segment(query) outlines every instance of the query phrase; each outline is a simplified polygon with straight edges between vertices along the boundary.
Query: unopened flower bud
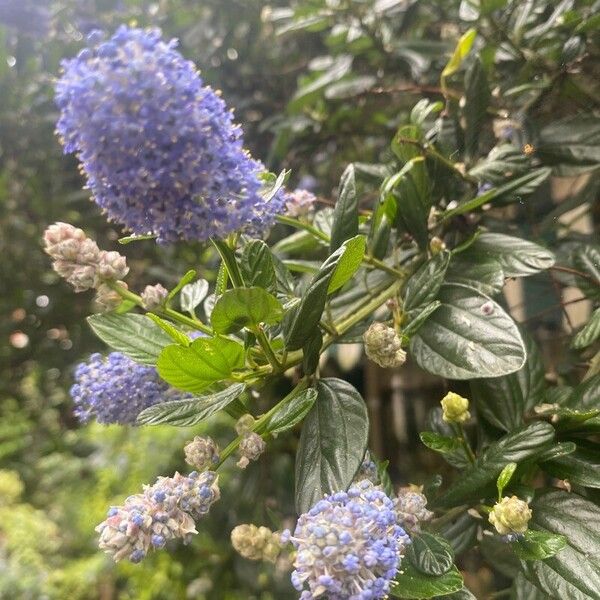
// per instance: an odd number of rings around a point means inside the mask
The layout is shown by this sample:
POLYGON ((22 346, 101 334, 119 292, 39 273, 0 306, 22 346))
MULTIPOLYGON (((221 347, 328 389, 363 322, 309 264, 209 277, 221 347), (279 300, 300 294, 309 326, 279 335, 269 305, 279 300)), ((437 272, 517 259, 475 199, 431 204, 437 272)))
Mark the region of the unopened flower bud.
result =
POLYGON ((187 443, 184 448, 185 458, 186 462, 197 469, 198 471, 202 471, 219 462, 219 450, 217 445, 213 439, 209 437, 196 436, 193 440, 187 443))
POLYGON ((255 423, 255 419, 250 414, 246 414, 241 417, 237 420, 235 427, 236 432, 240 435, 251 431, 255 423))
POLYGON ((237 462, 237 466, 244 470, 248 466, 249 462, 257 460, 266 448, 266 444, 260 435, 253 432, 246 432, 239 445, 238 450, 240 457, 239 461, 237 462))
POLYGON ((154 285, 147 285, 142 292, 141 297, 145 310, 153 310, 161 306, 164 302, 169 292, 160 284, 156 284, 154 285))
POLYGON ((470 418, 469 405, 469 400, 453 392, 449 392, 441 401, 443 412, 443 421, 450 423, 463 423, 470 418))
POLYGON ((421 488, 417 486, 409 486, 400 489, 395 500, 395 509, 398 517, 398 521, 407 532, 412 533, 420 531, 420 524, 431 519, 434 513, 426 509, 427 499, 425 495, 421 492, 421 488))
POLYGON ((512 533, 524 533, 528 528, 528 522, 532 516, 532 512, 527 503, 516 496, 509 497, 505 497, 499 502, 495 504, 492 511, 489 515, 489 521, 495 528, 499 534, 504 535, 512 533))
POLYGON ((231 534, 231 540, 233 548, 244 558, 257 561, 264 560, 275 563, 281 549, 280 535, 263 526, 259 527, 253 524, 243 524, 234 528, 231 534))
POLYGON ((302 189, 297 189, 288 194, 286 198, 286 211, 289 216, 296 217, 306 216, 310 211, 316 201, 316 196, 308 190, 302 189))
MULTIPOLYGON (((117 308, 122 303, 122 298, 119 293, 106 284, 101 284, 97 289, 97 293, 94 299, 94 301, 100 312, 108 312, 117 308)), ((126 289, 128 287, 126 283, 122 281, 117 281, 116 284, 121 286, 126 289)))
POLYGON ((431 238, 429 243, 429 247, 431 254, 435 256, 441 252, 446 249, 446 245, 443 240, 436 236, 431 238))
POLYGON ((394 329, 380 322, 374 322, 363 335, 367 357, 382 367, 387 368, 400 367, 406 360, 406 353, 401 347, 401 338, 394 329))
POLYGON ((129 271, 129 269, 126 263, 126 258, 115 251, 102 251, 97 266, 97 276, 99 281, 104 280, 119 280, 126 276, 129 271))

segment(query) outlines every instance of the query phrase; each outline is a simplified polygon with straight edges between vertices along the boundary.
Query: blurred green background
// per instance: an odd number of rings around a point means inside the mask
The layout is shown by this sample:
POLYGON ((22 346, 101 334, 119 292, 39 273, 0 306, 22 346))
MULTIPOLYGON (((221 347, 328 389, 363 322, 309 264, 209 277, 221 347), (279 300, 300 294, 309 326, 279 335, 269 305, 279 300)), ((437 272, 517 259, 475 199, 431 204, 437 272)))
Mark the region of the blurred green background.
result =
MULTIPOLYGON (((206 82, 221 91, 245 130, 247 147, 273 171, 292 169, 292 185, 313 186, 324 205, 333 202, 333 190, 344 166, 352 160, 361 163, 366 206, 376 198, 376 179, 394 130, 420 98, 440 99, 439 75, 460 34, 473 24, 483 33, 481 55, 493 68, 493 94, 511 103, 511 114, 533 113, 542 121, 598 107, 597 24, 584 25, 598 11, 593 2, 481 2, 450 0, 299 0, 295 2, 246 0, 0 0, 0 525, 0 598, 15 599, 277 599, 294 598, 285 561, 269 568, 236 558, 228 543, 228 532, 238 523, 253 521, 274 527, 293 516, 293 440, 278 440, 276 450, 242 475, 226 471, 222 477, 225 499, 216 505, 190 546, 153 554, 141 565, 113 564, 97 551, 94 526, 104 518, 105 510, 159 475, 183 468, 183 442, 203 430, 79 426, 73 416, 68 392, 73 364, 102 347, 85 324, 92 298, 86 294, 75 295, 52 271, 39 242, 45 226, 59 219, 86 228, 104 248, 113 249, 122 232, 106 223, 82 186, 75 159, 63 156, 54 132, 53 82, 60 72, 60 59, 75 54, 92 28, 112 30, 120 23, 161 26, 166 36, 179 37, 183 54, 197 63, 206 82), (520 4, 531 5, 524 16, 520 4)), ((415 444, 417 426, 440 397, 442 382, 409 370, 401 381, 358 366, 357 351, 349 349, 328 367, 345 373, 365 391, 373 423, 372 445, 380 457, 390 458, 395 481, 423 483, 438 464, 415 444)), ((158 281, 171 286, 186 269, 197 266, 202 247, 155 247, 151 244, 131 244, 124 251, 133 270, 128 283, 137 288, 158 281)), ((551 283, 534 277, 523 294, 534 326, 550 339, 563 329, 562 308, 542 293, 551 283)), ((497 216, 510 219, 527 236, 528 225, 557 210, 545 185, 538 204, 497 216)), ((567 378, 577 359, 548 344, 544 349, 550 370, 567 378)), ((480 581, 472 588, 485 590, 493 575, 476 560, 469 567, 480 581)), ((575 208, 588 201, 572 186, 562 199, 575 208)), ((210 433, 226 434, 230 422, 212 421, 210 433)), ((584 181, 581 188, 594 197, 598 190, 584 181)), ((541 233, 552 239, 551 227, 541 233)))

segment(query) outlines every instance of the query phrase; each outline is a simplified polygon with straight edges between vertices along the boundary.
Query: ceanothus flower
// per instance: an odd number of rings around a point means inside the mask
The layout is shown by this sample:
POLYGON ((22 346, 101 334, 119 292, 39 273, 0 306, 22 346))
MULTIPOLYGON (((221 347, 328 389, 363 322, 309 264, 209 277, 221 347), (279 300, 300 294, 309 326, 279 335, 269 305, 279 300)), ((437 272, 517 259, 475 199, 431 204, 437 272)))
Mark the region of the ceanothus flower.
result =
POLYGON ((189 396, 172 388, 160 378, 155 368, 139 364, 119 352, 113 352, 104 357, 99 353, 92 354, 87 362, 80 363, 75 370, 75 383, 71 388, 70 393, 76 405, 75 414, 82 422, 88 422, 93 416, 101 424, 130 424, 135 423, 137 416, 146 408, 165 401, 183 399, 189 396))
POLYGON ((339 492, 326 496, 299 518, 293 536, 284 531, 283 540, 290 539, 297 551, 291 581, 298 591, 302 591, 301 600, 313 600, 326 597, 330 600, 374 600, 386 597, 399 566, 401 554, 410 540, 398 523, 394 503, 381 489, 368 480, 363 480, 352 485, 347 492, 339 492))
POLYGON ((111 220, 118 221, 137 234, 154 233, 161 242, 222 238, 232 232, 261 233, 273 223, 276 214, 284 210, 286 195, 282 190, 267 202, 260 194, 262 165, 244 150, 241 130, 217 92, 204 85, 194 65, 176 50, 177 40, 162 41, 160 29, 145 30, 121 26, 108 41, 97 30, 88 36, 88 46, 73 59, 62 61, 64 72, 56 87, 56 102, 62 114, 56 126, 66 153, 77 153, 94 199, 111 220))
POLYGON ((195 522, 208 513, 211 505, 220 498, 217 475, 212 470, 200 474, 193 472, 186 476, 177 473, 171 478, 160 477, 153 486, 144 486, 143 493, 133 495, 127 498, 124 505, 111 507, 105 520, 95 528, 100 534, 99 546, 117 562, 125 558, 136 564, 148 554, 149 550, 163 548, 169 540, 180 538, 187 544, 196 532, 195 522))

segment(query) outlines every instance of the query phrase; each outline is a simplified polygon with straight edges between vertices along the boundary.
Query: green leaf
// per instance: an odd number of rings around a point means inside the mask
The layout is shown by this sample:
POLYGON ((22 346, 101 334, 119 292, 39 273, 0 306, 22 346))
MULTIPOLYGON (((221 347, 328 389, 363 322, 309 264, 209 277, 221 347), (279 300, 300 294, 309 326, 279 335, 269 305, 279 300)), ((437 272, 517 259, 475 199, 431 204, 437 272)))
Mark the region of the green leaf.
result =
POLYGON ((195 310, 206 297, 209 290, 209 283, 204 279, 199 279, 198 281, 185 285, 181 288, 180 299, 180 305, 182 310, 193 315, 195 310))
POLYGON ((305 375, 311 375, 315 373, 319 365, 320 353, 323 342, 323 336, 320 330, 316 329, 303 347, 303 370, 305 375))
POLYGON ((544 394, 546 389, 545 370, 541 355, 537 346, 530 336, 522 332, 524 342, 527 355, 527 360, 521 369, 514 373, 500 377, 481 379, 474 379, 470 382, 473 400, 477 408, 478 414, 495 427, 505 431, 509 431, 523 424, 523 415, 537 404, 544 402, 544 394))
POLYGON ((171 323, 167 321, 152 313, 147 313, 147 317, 155 323, 164 331, 169 335, 171 339, 177 343, 183 346, 189 346, 191 342, 189 337, 181 331, 171 323))
POLYGON ((512 545, 513 550, 518 557, 523 560, 543 560, 555 555, 567 546, 567 541, 564 536, 530 529, 524 533, 522 538, 518 538, 512 545))
POLYGON ((588 277, 576 277, 576 284, 587 297, 599 299, 600 295, 600 245, 585 244, 577 248, 573 253, 573 266, 578 270, 584 273, 588 277))
POLYGON ((275 268, 272 255, 270 250, 266 243, 261 240, 252 240, 244 246, 241 258, 240 265, 241 270, 244 281, 249 286, 257 286, 266 289, 271 288, 274 284, 276 279, 275 268))
POLYGON ((348 99, 362 94, 372 88, 377 81, 377 78, 369 75, 357 76, 328 86, 325 92, 325 97, 328 99, 348 99))
POLYGON ((467 213, 475 210, 486 204, 506 198, 514 201, 523 196, 530 194, 538 188, 550 175, 550 168, 539 168, 531 171, 519 177, 512 179, 505 183, 471 199, 461 203, 456 207, 446 210, 442 215, 441 221, 444 221, 454 216, 467 213))
POLYGON ((169 293, 167 297, 166 301, 169 302, 176 296, 183 287, 193 281, 196 276, 196 271, 192 269, 187 271, 181 278, 177 284, 169 293))
POLYGON ((365 253, 366 243, 366 239, 363 235, 359 235, 347 240, 340 246, 345 250, 339 260, 329 284, 327 293, 330 294, 338 290, 349 281, 359 268, 365 253))
POLYGON ((450 260, 450 253, 446 252, 441 252, 421 266, 407 281, 404 288, 405 292, 404 297, 403 310, 408 311, 416 308, 420 308, 434 301, 437 296, 443 282, 450 260))
POLYGON ((531 162, 527 156, 523 153, 522 149, 511 144, 504 143, 493 148, 485 159, 481 161, 469 171, 469 175, 477 179, 483 183, 491 183, 496 186, 504 182, 508 177, 512 177, 523 174, 531 168, 531 162))
POLYGON ((572 340, 571 347, 577 349, 582 349, 587 347, 596 341, 600 338, 600 306, 592 314, 589 320, 586 324, 576 335, 572 340))
POLYGON ((225 408, 245 391, 245 384, 237 383, 223 390, 207 395, 194 397, 188 400, 181 400, 166 402, 149 407, 140 413, 137 418, 137 422, 144 425, 151 425, 166 424, 183 427, 193 426, 225 408))
POLYGON ((576 494, 559 491, 553 491, 537 496, 531 506, 533 514, 531 525, 544 531, 565 536, 569 545, 555 555, 543 561, 522 561, 521 567, 527 579, 542 591, 554 598, 563 598, 571 600, 586 600, 600 598, 600 531, 597 526, 600 521, 600 508, 576 494))
POLYGON ((319 379, 317 386, 317 400, 304 422, 296 457, 296 507, 299 514, 305 512, 326 494, 347 489, 351 483, 361 463, 367 446, 368 436, 368 417, 365 403, 359 393, 347 382, 334 378, 319 379))
POLYGON ((581 410, 596 410, 600 405, 600 374, 597 374, 583 381, 575 387, 566 403, 569 407, 581 410))
POLYGON ((488 258, 498 262, 504 272, 505 277, 521 277, 531 275, 549 268, 553 266, 555 262, 554 254, 542 246, 526 240, 498 233, 482 233, 475 241, 470 250, 482 258, 488 258))
POLYGON ((464 587, 457 592, 447 595, 443 596, 438 596, 435 598, 444 598, 444 600, 478 600, 466 587, 464 587))
POLYGON ((446 283, 454 283, 468 286, 478 290, 488 296, 493 296, 501 292, 504 285, 504 273, 498 261, 487 257, 482 257, 469 249, 459 254, 454 253, 447 271, 445 279, 446 283))
POLYGON ((554 429, 550 424, 543 422, 536 422, 513 431, 488 446, 484 453, 478 456, 474 464, 468 469, 462 472, 460 478, 452 484, 448 490, 435 502, 441 506, 453 506, 467 499, 480 497, 484 486, 495 480, 506 465, 512 462, 518 463, 534 457, 544 451, 552 444, 554 437, 554 429))
POLYGON ((317 398, 317 390, 313 388, 308 388, 295 395, 287 402, 283 405, 281 409, 274 414, 266 425, 266 432, 272 434, 279 434, 292 428, 303 420, 314 404, 317 398))
POLYGON ((511 462, 504 467, 501 472, 497 479, 497 483, 498 497, 501 498, 504 490, 509 483, 517 468, 517 463, 511 462))
POLYGON ((477 541, 477 536, 480 521, 472 516, 465 510, 452 520, 443 524, 436 532, 450 542, 455 554, 459 555, 475 545, 477 541))
POLYGON ((553 166, 553 173, 560 177, 572 177, 597 168, 600 163, 600 119, 588 113, 552 122, 541 130, 535 155, 545 164, 553 166))
POLYGON ((89 325, 97 336, 110 347, 126 355, 138 363, 155 366, 162 349, 172 343, 171 338, 154 323, 144 315, 128 313, 123 315, 111 314, 105 314, 93 315, 87 318, 89 325))
POLYGON ((442 435, 435 432, 422 432, 419 434, 421 440, 425 446, 432 450, 442 453, 454 452, 461 449, 460 441, 456 438, 442 435))
POLYGON ((513 584, 511 590, 510 600, 553 600, 552 597, 547 595, 537 588, 526 579, 521 571, 513 580, 513 584))
POLYGON ((211 314, 211 322, 215 333, 225 334, 234 333, 245 327, 250 328, 257 327, 260 323, 272 324, 280 321, 283 315, 283 309, 280 302, 270 293, 259 287, 250 287, 246 288, 236 288, 226 291, 217 301, 211 314))
POLYGON ((333 217, 330 246, 330 252, 333 252, 341 246, 343 242, 358 235, 358 199, 356 187, 354 164, 349 164, 343 173, 339 185, 338 198, 334 208, 333 217))
MULTIPOLYGON (((347 241, 324 261, 319 271, 313 278, 302 296, 301 301, 285 315, 283 324, 286 346, 287 350, 296 350, 300 349, 318 326, 324 309, 331 282, 338 266, 348 250, 353 258, 350 262, 356 261, 356 238, 347 241)), ((338 279, 338 283, 344 280, 350 271, 347 264, 338 279)), ((364 237, 361 236, 364 252, 364 237)))
POLYGON ((477 33, 475 29, 471 28, 461 36, 450 59, 444 68, 441 75, 442 87, 445 87, 445 79, 455 73, 460 67, 465 57, 469 54, 477 33))
POLYGON ((567 479, 569 483, 595 489, 600 489, 600 446, 587 446, 582 442, 573 453, 549 460, 539 465, 549 474, 560 479, 567 479))
POLYGON ((429 317, 442 304, 437 300, 420 309, 415 309, 405 314, 405 322, 403 323, 402 334, 408 338, 415 334, 418 330, 429 317))
POLYGON ((158 373, 166 382, 179 389, 197 393, 216 383, 230 378, 233 372, 244 367, 244 349, 242 345, 226 338, 216 337, 214 338, 199 338, 193 341, 189 347, 174 345, 167 346, 160 354, 157 365, 158 373))
POLYGON ((412 542, 408 547, 406 553, 406 557, 414 568, 425 575, 440 576, 445 574, 453 567, 454 555, 452 548, 444 539, 427 532, 422 532, 412 538, 412 542))
POLYGON ((487 113, 486 113, 490 98, 490 91, 485 70, 482 65, 481 60, 477 57, 473 62, 467 72, 465 78, 465 103, 463 111, 465 123, 465 155, 467 160, 470 161, 477 155, 479 144, 479 134, 484 128, 487 113))
POLYGON ((519 370, 523 365, 526 358, 524 344, 516 325, 498 304, 488 297, 469 287, 456 285, 443 285, 438 296, 441 305, 427 320, 412 338, 410 344, 411 354, 422 368, 436 375, 452 379, 468 379, 478 377, 496 377, 519 370))
POLYGON ((442 576, 428 576, 421 573, 411 565, 406 562, 401 565, 399 574, 396 577, 390 591, 390 596, 409 600, 433 598, 437 596, 443 596, 460 591, 463 587, 463 579, 458 569, 454 567, 442 576))

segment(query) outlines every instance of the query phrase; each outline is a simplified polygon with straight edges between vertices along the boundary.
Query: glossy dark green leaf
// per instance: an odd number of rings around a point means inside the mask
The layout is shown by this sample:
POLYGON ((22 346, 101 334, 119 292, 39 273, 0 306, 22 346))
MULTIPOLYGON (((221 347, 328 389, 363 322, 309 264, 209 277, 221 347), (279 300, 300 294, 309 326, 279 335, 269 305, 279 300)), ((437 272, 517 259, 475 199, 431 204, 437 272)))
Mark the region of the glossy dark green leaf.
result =
POLYGON ((600 445, 587 445, 582 442, 574 452, 567 455, 548 460, 540 465, 549 474, 560 479, 566 479, 572 484, 590 488, 600 489, 600 445))
POLYGON ((412 537, 412 543, 409 545, 405 555, 413 567, 425 575, 440 576, 445 574, 453 567, 454 555, 453 550, 446 540, 427 532, 422 532, 412 537))
POLYGON ((567 540, 568 546, 555 555, 543 561, 522 561, 521 567, 527 579, 542 591, 556 598, 566 598, 573 600, 600 599, 600 530, 597 525, 600 521, 600 508, 576 494, 562 491, 553 491, 537 496, 531 506, 533 511, 532 526, 548 532, 563 535, 567 540))
POLYGON ((274 285, 276 277, 272 254, 268 246, 261 240, 252 240, 244 246, 240 262, 240 267, 245 284, 249 286, 257 286, 265 289, 269 289, 274 285))
POLYGON ((552 597, 544 593, 528 581, 522 573, 518 573, 516 577, 513 581, 513 584, 511 588, 510 600, 553 600, 552 597))
POLYGON ((485 159, 481 161, 469 171, 470 175, 476 178, 483 183, 491 183, 496 186, 504 181, 509 177, 513 177, 521 174, 527 171, 531 167, 530 160, 523 152, 521 148, 511 144, 504 143, 493 148, 485 159))
POLYGON ((554 429, 550 424, 543 422, 536 422, 513 431, 488 446, 484 453, 478 456, 474 464, 468 469, 461 473, 460 478, 454 482, 446 492, 435 501, 442 506, 452 506, 471 498, 477 498, 484 486, 495 480, 506 465, 512 462, 518 463, 534 457, 550 447, 554 439, 554 429))
POLYGON ((271 294, 262 288, 258 287, 250 287, 246 288, 236 288, 226 291, 217 301, 211 314, 211 322, 215 332, 225 334, 236 332, 245 327, 255 327, 262 323, 271 324, 280 321, 283 315, 283 309, 279 301, 271 294))
POLYGON ((424 445, 430 449, 442 453, 454 452, 461 449, 461 444, 457 438, 441 435, 435 432, 420 432, 420 438, 424 445))
POLYGON ((314 404, 317 397, 317 390, 313 388, 308 388, 292 396, 289 401, 284 404, 281 409, 274 414, 266 425, 266 431, 271 434, 279 434, 292 428, 303 420, 314 404))
POLYGON ((532 338, 526 334, 522 334, 527 354, 527 360, 521 369, 514 373, 500 377, 481 379, 474 379, 470 382, 473 400, 477 407, 478 414, 494 426, 505 431, 509 431, 523 424, 524 413, 530 410, 537 404, 544 402, 544 393, 546 389, 545 370, 540 352, 532 338))
POLYGON ((357 235, 358 233, 358 199, 356 187, 354 164, 350 164, 345 170, 340 180, 337 201, 334 208, 332 229, 331 231, 330 252, 333 252, 341 246, 343 242, 357 235))
MULTIPOLYGON (((427 418, 426 426, 433 431, 428 433, 433 433, 443 438, 455 438, 455 433, 449 425, 443 419, 443 415, 441 407, 437 406, 429 411, 427 418)), ((467 467, 470 463, 462 446, 455 449, 451 450, 449 445, 445 445, 445 450, 442 454, 445 461, 456 468, 461 469, 467 467)), ((427 445, 426 441, 422 442, 427 445)))
POLYGON ((203 396, 197 396, 189 399, 161 403, 145 409, 137 418, 137 422, 144 425, 150 425, 167 424, 185 427, 192 426, 208 418, 217 412, 225 408, 243 393, 245 389, 245 384, 239 383, 230 386, 224 390, 203 396))
POLYGON ((512 543, 513 550, 518 557, 523 560, 543 560, 555 555, 567 546, 567 541, 565 537, 561 535, 529 529, 522 536, 512 543))
POLYGON ((323 340, 323 336, 320 330, 316 329, 303 347, 303 370, 306 375, 311 375, 316 372, 318 367, 323 340))
POLYGON ((403 310, 408 311, 417 308, 421 308, 435 300, 444 280, 444 277, 450 261, 450 252, 441 252, 421 266, 407 281, 404 288, 404 299, 403 310))
POLYGON ((494 296, 500 292, 503 288, 505 279, 504 274, 499 262, 490 257, 483 257, 469 248, 468 250, 459 254, 454 254, 451 261, 445 277, 446 283, 454 283, 469 286, 489 296, 494 296))
POLYGON ((581 410, 594 410, 600 407, 600 374, 596 374, 577 385, 572 392, 566 403, 569 407, 581 410))
POLYGON ((447 540, 452 547, 455 554, 459 555, 475 545, 480 521, 471 516, 466 510, 455 518, 448 522, 445 522, 436 532, 447 540))
POLYGON ((228 379, 235 370, 243 368, 245 360, 243 345, 225 338, 216 337, 214 338, 198 338, 188 347, 173 345, 168 346, 161 351, 157 364, 158 373, 163 379, 174 387, 191 392, 200 392, 215 383, 228 379))
POLYGON ((399 574, 395 578, 394 582, 390 591, 390 596, 394 598, 400 598, 409 600, 433 598, 439 596, 445 596, 449 594, 457 592, 463 588, 463 579, 458 569, 454 567, 442 576, 429 576, 421 573, 406 561, 401 565, 399 574))
POLYGON ((327 291, 328 294, 335 292, 346 284, 352 277, 360 267, 365 253, 366 243, 366 238, 360 234, 344 241, 341 247, 344 251, 338 262, 330 281, 327 291))
POLYGON ((171 344, 173 339, 148 318, 143 315, 129 313, 124 315, 110 314, 103 314, 93 315, 87 318, 89 325, 97 336, 110 347, 126 355, 133 360, 139 363, 154 366, 163 348, 171 344))
POLYGON ((438 296, 441 306, 432 314, 411 339, 410 348, 411 354, 422 368, 436 375, 453 379, 468 379, 476 377, 496 377, 517 371, 523 366, 526 354, 523 341, 516 325, 507 313, 493 300, 466 286, 452 285, 443 285, 438 296))
POLYGON ((497 233, 482 233, 475 241, 470 250, 482 258, 489 258, 498 262, 503 270, 505 277, 521 277, 531 275, 551 267, 555 261, 554 254, 545 248, 527 240, 497 233))
POLYGON ((485 70, 479 58, 476 58, 472 63, 465 76, 465 103, 463 111, 465 123, 465 156, 468 162, 477 155, 479 144, 479 136, 481 131, 485 129, 485 121, 487 114, 487 109, 490 98, 490 91, 485 70))
POLYGON ((325 494, 348 489, 361 463, 367 446, 368 434, 368 417, 365 403, 355 388, 345 381, 334 378, 319 379, 317 386, 317 400, 305 419, 296 456, 296 507, 299 513, 305 512, 325 494))
POLYGON ((589 320, 586 324, 576 335, 573 339, 571 346, 576 349, 582 349, 588 347, 600 338, 600 308, 597 308, 592 314, 589 320))
POLYGON ((430 315, 434 313, 441 304, 437 299, 429 304, 425 305, 422 309, 414 309, 405 314, 405 321, 402 326, 402 334, 409 338, 416 333, 423 324, 428 319, 430 315))

